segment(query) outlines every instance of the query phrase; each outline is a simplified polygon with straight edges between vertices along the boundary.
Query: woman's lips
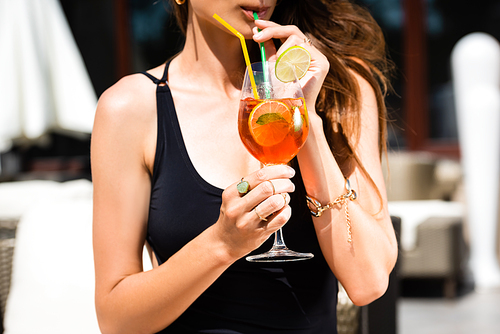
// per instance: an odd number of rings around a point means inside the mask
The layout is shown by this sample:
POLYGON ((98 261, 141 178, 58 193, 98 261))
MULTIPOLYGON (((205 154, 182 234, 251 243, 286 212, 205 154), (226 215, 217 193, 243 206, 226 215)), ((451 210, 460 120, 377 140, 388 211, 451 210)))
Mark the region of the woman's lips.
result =
POLYGON ((245 7, 241 7, 244 12, 246 16, 253 20, 254 20, 253 13, 256 12, 259 18, 259 19, 263 19, 267 13, 269 7, 257 8, 245 7))

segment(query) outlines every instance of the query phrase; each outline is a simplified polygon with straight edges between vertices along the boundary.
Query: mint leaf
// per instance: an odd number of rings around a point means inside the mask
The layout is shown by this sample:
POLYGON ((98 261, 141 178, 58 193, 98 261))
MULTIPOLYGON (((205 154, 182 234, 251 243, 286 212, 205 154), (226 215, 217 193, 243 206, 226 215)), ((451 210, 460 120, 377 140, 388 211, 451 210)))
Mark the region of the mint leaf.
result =
POLYGON ((286 122, 286 121, 280 114, 276 113, 267 113, 262 115, 257 119, 256 123, 259 125, 265 125, 272 122, 282 121, 286 122))

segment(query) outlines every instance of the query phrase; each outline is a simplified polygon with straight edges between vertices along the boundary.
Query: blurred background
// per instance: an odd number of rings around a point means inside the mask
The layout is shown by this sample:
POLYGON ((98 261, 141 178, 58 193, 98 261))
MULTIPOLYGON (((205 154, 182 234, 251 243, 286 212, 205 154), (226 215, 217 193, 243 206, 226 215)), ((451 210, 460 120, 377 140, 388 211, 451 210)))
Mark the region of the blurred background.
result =
MULTIPOLYGON (((84 253, 86 267, 75 267, 73 271, 85 277, 92 272, 89 219, 91 184, 89 149, 93 117, 97 100, 101 94, 123 76, 156 67, 182 49, 183 39, 167 2, 159 0, 0 0, 0 159, 0 261, 0 304, 5 333, 30 333, 30 328, 21 320, 27 309, 42 315, 50 308, 44 307, 48 297, 26 293, 26 274, 43 287, 54 277, 41 275, 40 271, 55 271, 63 275, 60 250, 54 250, 39 261, 51 261, 34 273, 26 265, 33 255, 41 258, 45 246, 67 238, 61 232, 88 236, 77 253, 84 253), (81 227, 70 231, 70 221, 81 227)), ((465 154, 460 119, 452 55, 459 42, 479 31, 495 41, 500 40, 500 2, 495 0, 458 1, 448 0, 355 0, 370 11, 382 28, 386 38, 389 55, 398 67, 393 82, 394 90, 387 98, 389 113, 389 155, 383 159, 387 174, 389 206, 400 241, 400 256, 387 293, 378 304, 361 308, 353 307, 346 298, 339 298, 339 333, 500 333, 500 296, 496 270, 476 275, 470 259, 475 255, 471 231, 482 231, 488 240, 485 258, 490 256, 498 267, 498 166, 493 169, 491 177, 480 169, 469 168, 463 158, 476 159, 472 154, 465 154), (497 190, 487 197, 496 201, 494 205, 478 204, 480 211, 492 213, 486 218, 472 221, 470 213, 479 211, 472 206, 465 174, 483 176, 481 186, 497 190), (479 275, 491 277, 484 285, 478 284, 479 275)), ((493 158, 492 167, 499 161, 498 137, 487 136, 480 141, 491 151, 481 151, 482 157, 493 158)), ((76 322, 84 315, 94 316, 88 302, 74 307, 76 322)), ((78 290, 82 299, 88 299, 93 285, 88 283, 86 289, 78 290)), ((500 58, 490 69, 500 78, 500 58)), ((54 288, 45 293, 60 294, 61 285, 53 282, 54 288)), ((500 113, 500 109, 493 107, 485 119, 500 113)), ((499 122, 491 133, 498 133, 499 122)), ((475 133, 481 134, 483 128, 476 128, 475 133)), ((89 327, 96 329, 93 319, 89 327)), ((53 328, 48 333, 59 332, 53 328)))

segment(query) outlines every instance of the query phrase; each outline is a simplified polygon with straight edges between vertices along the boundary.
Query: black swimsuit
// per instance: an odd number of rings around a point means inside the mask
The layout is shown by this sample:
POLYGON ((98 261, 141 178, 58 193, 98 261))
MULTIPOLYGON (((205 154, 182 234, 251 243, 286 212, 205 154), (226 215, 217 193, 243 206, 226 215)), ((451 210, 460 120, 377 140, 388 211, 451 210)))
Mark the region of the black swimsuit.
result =
MULTIPOLYGON (((312 219, 305 202, 305 192, 298 167, 294 166, 298 174, 293 179, 297 190, 291 194, 292 217, 283 229, 286 243, 293 250, 314 253, 315 257, 311 260, 283 263, 250 263, 241 258, 231 266, 173 323, 159 333, 279 333, 288 334, 299 333, 336 334, 337 281, 322 255, 313 226, 312 219)), ((208 183, 198 174, 189 157, 183 139, 171 93, 167 82, 169 62, 166 64, 162 80, 158 79, 143 71, 157 86, 157 108, 158 122, 157 143, 152 184, 147 235, 147 240, 152 247, 160 265, 187 243, 218 220, 223 190, 208 183)), ((270 248, 272 243, 271 236, 254 254, 262 253, 270 248)))

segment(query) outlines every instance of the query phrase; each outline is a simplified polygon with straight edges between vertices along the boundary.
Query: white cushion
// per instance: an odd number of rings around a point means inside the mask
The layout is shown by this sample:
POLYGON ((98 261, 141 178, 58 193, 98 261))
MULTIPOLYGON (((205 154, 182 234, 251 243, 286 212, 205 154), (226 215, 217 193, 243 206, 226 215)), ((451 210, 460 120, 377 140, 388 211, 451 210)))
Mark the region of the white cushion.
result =
POLYGON ((100 333, 95 313, 94 300, 94 273, 92 243, 92 186, 89 181, 81 180, 57 184, 57 190, 52 189, 38 198, 21 217, 16 234, 11 290, 7 302, 4 320, 5 334, 56 334, 60 333, 85 334, 100 333))
POLYGON ((394 216, 397 216, 401 218, 401 246, 403 250, 408 251, 413 249, 416 247, 417 239, 417 226, 429 218, 434 217, 463 217, 464 213, 464 208, 462 203, 458 202, 453 202, 438 200, 417 200, 415 201, 391 201, 388 203, 389 213, 394 216))
POLYGON ((59 190, 60 186, 57 182, 45 180, 31 180, 29 181, 5 182, 0 184, 0 219, 11 219, 18 220, 21 216, 29 207, 38 202, 38 200, 52 196, 59 190))

